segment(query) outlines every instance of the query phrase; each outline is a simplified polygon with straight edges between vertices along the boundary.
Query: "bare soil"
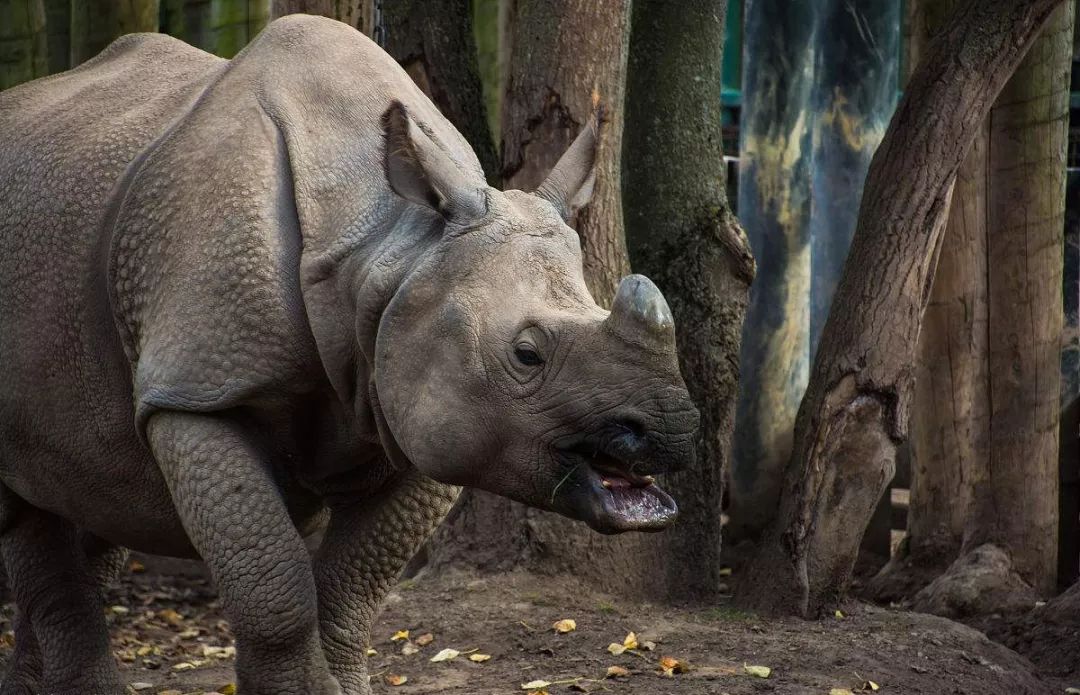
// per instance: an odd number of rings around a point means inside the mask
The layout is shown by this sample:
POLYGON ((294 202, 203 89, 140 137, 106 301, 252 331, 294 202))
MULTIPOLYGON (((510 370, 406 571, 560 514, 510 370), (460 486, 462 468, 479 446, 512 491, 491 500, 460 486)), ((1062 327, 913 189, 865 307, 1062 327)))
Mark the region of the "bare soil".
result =
MULTIPOLYGON (((629 601, 596 591, 572 578, 543 577, 522 573, 483 576, 455 569, 402 582, 390 597, 373 631, 371 666, 375 693, 414 695, 441 693, 499 694, 526 693, 523 683, 549 681, 548 693, 594 692, 663 695, 775 693, 829 693, 834 689, 870 692, 872 680, 883 693, 924 694, 969 693, 1011 695, 1057 693, 1080 683, 1075 666, 1080 654, 1072 651, 1071 664, 1042 668, 975 630, 942 618, 850 602, 840 616, 813 622, 790 619, 764 619, 723 606, 674 608, 629 601), (613 656, 608 645, 623 642, 629 632, 636 632, 639 648, 613 656), (563 619, 574 619, 577 629, 561 635, 551 625, 563 619), (461 652, 456 658, 436 663, 429 660, 446 647, 461 652), (772 670, 766 679, 749 673, 745 666, 766 666, 772 670), (668 676, 659 665, 664 656, 681 664, 668 676), (624 667, 629 675, 605 679, 610 666, 624 667), (480 663, 469 661, 470 654, 489 654, 491 659, 480 663), (406 676, 402 686, 389 685, 390 676, 406 676), (401 630, 409 630, 409 640, 391 640, 401 630), (421 647, 419 637, 428 632, 434 639, 421 647)), ((154 694, 170 690, 186 693, 228 692, 234 679, 231 635, 209 583, 201 574, 163 574, 127 573, 107 595, 114 646, 126 681, 154 694)), ((4 606, 0 659, 11 653, 11 606, 4 606)), ((1067 635, 1076 646, 1080 626, 1067 635)))

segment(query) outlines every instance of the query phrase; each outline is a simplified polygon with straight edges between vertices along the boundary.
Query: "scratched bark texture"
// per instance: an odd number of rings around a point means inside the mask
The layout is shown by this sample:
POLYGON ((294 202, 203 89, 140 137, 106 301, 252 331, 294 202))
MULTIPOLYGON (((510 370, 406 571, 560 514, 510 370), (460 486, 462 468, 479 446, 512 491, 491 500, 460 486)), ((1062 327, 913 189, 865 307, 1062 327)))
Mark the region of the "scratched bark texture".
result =
POLYGON ((739 603, 760 610, 816 616, 836 604, 847 592, 860 541, 881 493, 894 473, 897 445, 908 438, 918 338, 924 309, 928 300, 956 175, 996 98, 1061 0, 964 0, 926 49, 871 165, 864 190, 856 233, 820 344, 796 423, 795 442, 775 523, 739 585, 739 603))

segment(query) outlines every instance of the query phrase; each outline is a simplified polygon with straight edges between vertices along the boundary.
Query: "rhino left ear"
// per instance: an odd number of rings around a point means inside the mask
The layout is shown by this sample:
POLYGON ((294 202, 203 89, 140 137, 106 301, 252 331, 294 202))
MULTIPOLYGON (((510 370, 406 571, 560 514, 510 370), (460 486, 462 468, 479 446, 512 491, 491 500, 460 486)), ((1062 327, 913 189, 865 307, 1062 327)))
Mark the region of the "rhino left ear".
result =
POLYGON ((578 210, 589 202, 592 196, 596 175, 595 166, 602 128, 606 120, 603 108, 598 106, 580 133, 537 190, 536 194, 552 203, 566 222, 570 221, 578 210))
POLYGON ((449 221, 464 224, 483 217, 487 208, 487 198, 483 187, 477 186, 446 153, 424 131, 413 119, 400 101, 393 101, 382 118, 385 138, 385 172, 391 188, 405 199, 433 209, 449 221))

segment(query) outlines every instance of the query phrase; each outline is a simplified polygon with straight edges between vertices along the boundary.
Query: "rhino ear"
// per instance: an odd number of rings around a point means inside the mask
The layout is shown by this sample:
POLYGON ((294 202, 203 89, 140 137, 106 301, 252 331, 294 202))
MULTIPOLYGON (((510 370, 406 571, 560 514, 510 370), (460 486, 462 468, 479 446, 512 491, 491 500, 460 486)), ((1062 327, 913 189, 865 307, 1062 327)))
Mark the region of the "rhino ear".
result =
POLYGON ((385 140, 385 172, 390 186, 397 194, 410 201, 433 209, 449 221, 462 224, 481 218, 486 213, 487 199, 483 188, 476 185, 461 169, 423 130, 412 118, 402 103, 394 100, 382 117, 385 140))
POLYGON ((536 194, 552 203, 568 223, 579 209, 587 204, 592 196, 596 175, 595 166, 602 128, 606 120, 603 108, 598 106, 580 133, 537 190, 536 194))

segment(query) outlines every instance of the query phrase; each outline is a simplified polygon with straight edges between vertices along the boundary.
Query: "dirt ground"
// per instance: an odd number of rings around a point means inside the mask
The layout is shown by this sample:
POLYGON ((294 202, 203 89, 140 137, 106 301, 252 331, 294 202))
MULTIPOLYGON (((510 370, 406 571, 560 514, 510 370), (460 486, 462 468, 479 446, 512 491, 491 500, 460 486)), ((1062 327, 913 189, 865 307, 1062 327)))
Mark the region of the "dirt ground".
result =
MULTIPOLYGON (((941 618, 850 602, 840 616, 816 622, 762 619, 727 607, 675 608, 636 603, 594 591, 571 578, 539 577, 522 573, 488 576, 450 571, 401 583, 391 596, 373 631, 371 665, 375 693, 414 695, 438 693, 505 694, 545 690, 551 694, 586 692, 662 695, 776 693, 872 692, 871 680, 883 693, 926 694, 969 693, 1009 695, 1063 693, 1066 687, 1080 687, 1079 649, 1070 663, 1040 667, 973 629, 941 618), (638 647, 614 656, 608 645, 623 643, 630 631, 636 633, 638 647), (448 647, 461 653, 453 659, 432 663, 431 658, 448 647), (552 624, 569 618, 577 628, 560 635, 552 624), (659 665, 667 657, 678 662, 668 676, 659 665), (613 665, 626 670, 626 675, 604 678, 613 665), (391 640, 402 630, 409 630, 409 639, 391 640), (551 685, 522 688, 533 681, 548 681, 551 685), (470 661, 473 655, 491 655, 485 662, 470 661), (401 685, 391 685, 394 675, 407 678, 401 685)), ((137 693, 228 693, 234 680, 232 638, 210 586, 202 576, 131 572, 109 592, 108 617, 124 677, 137 693)), ((11 653, 11 606, 4 606, 0 657, 11 653)), ((1080 625, 1058 636, 1080 648, 1080 625)))

